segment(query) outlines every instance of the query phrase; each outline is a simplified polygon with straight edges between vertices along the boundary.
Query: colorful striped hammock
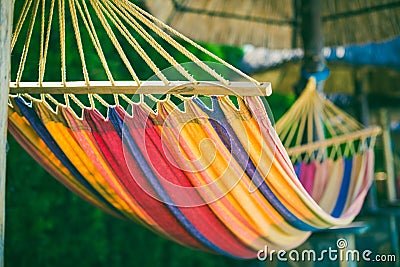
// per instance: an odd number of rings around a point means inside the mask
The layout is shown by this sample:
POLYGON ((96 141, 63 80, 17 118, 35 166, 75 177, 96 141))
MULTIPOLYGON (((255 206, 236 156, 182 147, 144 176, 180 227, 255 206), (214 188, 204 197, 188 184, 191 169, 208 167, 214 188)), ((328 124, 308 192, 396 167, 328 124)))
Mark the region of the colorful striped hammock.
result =
POLYGON ((297 101, 276 124, 276 130, 285 147, 294 165, 295 171, 305 189, 319 205, 323 209, 337 218, 355 202, 353 194, 361 191, 363 186, 366 190, 372 181, 373 163, 373 149, 376 137, 382 130, 378 127, 372 127, 364 129, 362 125, 350 116, 341 110, 319 93, 316 89, 316 81, 312 78, 297 101), (367 185, 362 184, 367 181, 367 185))
POLYGON ((238 109, 229 97, 212 97, 212 109, 208 108, 198 97, 183 99, 185 111, 179 110, 171 100, 160 101, 157 106, 158 113, 151 113, 144 102, 131 105, 131 116, 120 106, 109 106, 107 119, 95 109, 85 108, 80 119, 69 107, 58 104, 55 110, 44 100, 28 101, 21 97, 10 98, 9 121, 9 130, 27 151, 50 173, 68 188, 96 206, 113 215, 135 221, 166 237, 188 246, 240 258, 254 258, 258 250, 267 245, 272 249, 290 249, 304 242, 312 231, 350 223, 359 212, 372 178, 374 157, 371 146, 364 146, 362 153, 357 153, 352 157, 307 164, 301 163, 299 178, 295 175, 299 165, 294 168, 269 119, 262 99, 258 97, 236 98, 238 109))
MULTIPOLYGON (((255 258, 258 251, 266 246, 272 249, 291 249, 304 242, 313 231, 350 223, 358 213, 371 181, 374 160, 373 147, 375 132, 363 134, 356 150, 340 155, 342 140, 330 139, 337 143, 324 145, 333 147, 330 160, 322 153, 302 151, 293 165, 270 120, 264 98, 255 95, 268 95, 268 85, 259 83, 126 0, 68 0, 34 1, 26 0, 15 27, 12 43, 13 54, 21 56, 10 90, 12 94, 9 99, 9 131, 26 150, 53 176, 68 188, 92 204, 115 216, 136 222, 165 237, 190 247, 238 258, 255 258), (196 56, 166 33, 171 33, 247 81, 238 84, 240 91, 225 89, 236 84, 224 78, 218 70, 198 60, 196 56), (200 70, 214 79, 212 83, 219 86, 209 87, 176 61, 147 31, 151 31, 196 65, 197 75, 200 70), (88 74, 99 72, 88 69, 84 52, 89 44, 82 42, 80 30, 85 30, 92 40, 92 50, 96 51, 108 80, 100 83, 91 81, 88 74), (56 65, 57 57, 46 57, 50 47, 50 32, 59 32, 61 82, 46 81, 45 67, 56 65), (71 40, 76 39, 76 49, 71 49, 80 60, 84 81, 67 81, 67 47, 65 43, 69 33, 71 40), (32 62, 30 44, 36 28, 39 39, 39 64, 38 82, 23 81, 26 62, 32 62), (171 80, 165 75, 137 41, 139 37, 173 67, 180 79, 171 80), (136 74, 137 62, 128 57, 135 50, 160 81, 144 84, 136 74), (128 82, 116 81, 107 58, 118 59, 117 52, 121 61, 118 72, 125 66, 132 79, 128 82), (96 28, 104 28, 116 52, 107 56, 96 33, 96 28), (118 29, 133 49, 124 51, 112 29, 118 29), (147 87, 135 103, 124 94, 133 94, 142 86, 147 87), (175 89, 163 99, 155 99, 152 95, 165 89, 175 89), (115 102, 112 106, 99 95, 92 93, 113 94, 115 102), (72 93, 85 94, 91 104, 88 108, 72 93), (66 10, 70 10, 69 15, 74 31, 65 31, 66 10), (202 97, 195 94, 221 94, 227 91, 241 96, 220 96, 202 97), (18 42, 25 22, 28 28, 26 41, 18 42), (58 2, 58 24, 53 23, 53 15, 58 2), (106 118, 97 108, 95 102, 106 109, 106 118), (173 82, 188 80, 190 86, 182 86, 173 82), (96 16, 100 26, 94 27, 91 16, 96 16), (41 27, 35 27, 36 16, 41 17, 41 27), (83 114, 76 115, 74 109, 77 103, 83 114), (192 97, 180 96, 187 88, 192 97), (63 102, 51 94, 63 94, 63 102), (156 108, 148 107, 149 101, 156 103, 156 108), (32 93, 39 93, 41 97, 35 98, 32 93), (122 98, 127 105, 120 104, 122 98)), ((312 150, 324 151, 319 144, 311 144, 312 150)))

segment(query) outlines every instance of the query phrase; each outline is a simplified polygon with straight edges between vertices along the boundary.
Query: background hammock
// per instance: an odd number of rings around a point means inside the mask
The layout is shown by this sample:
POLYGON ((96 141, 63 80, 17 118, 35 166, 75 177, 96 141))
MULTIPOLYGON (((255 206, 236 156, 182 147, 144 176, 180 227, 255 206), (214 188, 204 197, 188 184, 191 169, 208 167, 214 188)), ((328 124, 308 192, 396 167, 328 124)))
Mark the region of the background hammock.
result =
POLYGON ((352 204, 358 196, 363 199, 373 179, 373 167, 374 163, 373 152, 376 136, 382 130, 378 127, 372 127, 364 129, 361 124, 323 97, 316 89, 316 81, 312 78, 299 98, 294 104, 282 117, 276 124, 277 132, 289 154, 297 175, 306 190, 322 208, 337 217, 352 204))
MULTIPOLYGON (((250 78, 151 16, 128 1, 87 1, 69 0, 67 4, 62 0, 57 1, 58 6, 61 82, 46 82, 45 69, 51 59, 46 56, 50 46, 52 23, 56 5, 54 1, 27 1, 21 11, 15 30, 12 47, 16 47, 23 23, 27 23, 27 37, 20 52, 13 50, 21 56, 11 91, 18 94, 10 97, 9 130, 26 150, 57 179, 70 189, 98 207, 116 216, 135 221, 162 235, 185 245, 234 257, 251 258, 266 245, 276 249, 289 249, 302 243, 312 231, 351 222, 358 212, 370 182, 369 175, 373 167, 372 142, 360 142, 365 156, 364 166, 358 162, 362 176, 349 190, 341 191, 335 199, 350 199, 336 212, 322 209, 301 184, 290 161, 271 124, 263 99, 250 94, 268 94, 268 86, 250 78), (240 97, 184 97, 176 94, 158 99, 150 95, 143 95, 136 101, 123 94, 128 89, 131 94, 143 84, 129 60, 113 30, 117 29, 161 82, 161 87, 155 86, 151 92, 163 92, 176 86, 159 69, 156 64, 123 26, 122 19, 168 63, 176 69, 174 73, 195 87, 201 85, 191 74, 205 76, 223 89, 233 84, 207 65, 199 61, 196 56, 169 36, 166 31, 171 32, 203 53, 222 64, 248 82, 245 89, 255 89, 240 97), (127 84, 116 81, 102 49, 91 18, 94 13, 134 82, 127 84), (71 35, 75 38, 79 62, 82 67, 83 82, 74 83, 67 80, 66 47, 67 34, 65 30, 66 10, 71 10, 69 14, 74 31, 71 35), (80 37, 81 28, 86 29, 108 81, 100 84, 90 81, 84 46, 80 37), (38 29, 39 43, 39 67, 38 82, 22 81, 28 59, 34 29, 38 29), (198 72, 190 73, 178 64, 148 32, 158 35, 195 64, 198 72), (110 101, 109 97, 92 94, 96 90, 114 93, 110 101), (71 94, 53 95, 48 93, 69 92, 90 94, 84 97, 71 94), (35 26, 35 18, 42 13, 40 27, 35 26), (179 193, 170 184, 185 187, 179 193), (37 97, 26 92, 43 93, 37 97), (30 23, 25 19, 31 13, 30 23), (156 105, 149 107, 149 101, 156 105)), ((225 89, 221 94, 232 93, 225 89)), ((323 158, 324 153, 315 157, 323 158)), ((213 89, 212 94, 220 94, 213 89)), ((117 73, 121 66, 116 66, 117 73)))

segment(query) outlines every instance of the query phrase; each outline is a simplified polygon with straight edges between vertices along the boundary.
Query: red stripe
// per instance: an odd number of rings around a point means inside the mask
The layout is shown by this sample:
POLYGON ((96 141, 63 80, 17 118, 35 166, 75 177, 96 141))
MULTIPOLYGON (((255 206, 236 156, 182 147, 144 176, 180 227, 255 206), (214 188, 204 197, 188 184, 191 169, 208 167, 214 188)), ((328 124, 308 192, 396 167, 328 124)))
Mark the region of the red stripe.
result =
POLYGON ((91 110, 84 110, 84 118, 91 128, 93 136, 109 164, 127 191, 138 204, 158 225, 164 232, 169 234, 174 239, 188 246, 201 248, 205 249, 202 245, 187 232, 179 223, 164 204, 151 197, 138 185, 136 181, 140 181, 143 185, 146 181, 145 175, 140 170, 133 158, 124 154, 121 139, 110 121, 105 121, 97 111, 91 110), (131 166, 129 169, 127 164, 131 166))
MULTIPOLYGON (((156 174, 162 175, 159 180, 162 184, 163 178, 170 183, 184 187, 193 187, 188 178, 182 170, 176 167, 168 161, 166 146, 163 149, 159 128, 153 124, 144 110, 138 106, 134 106, 132 110, 133 118, 125 116, 125 120, 129 126, 130 133, 135 140, 140 140, 145 141, 137 143, 146 159, 151 165, 156 174), (146 122, 144 131, 141 122, 146 122), (143 139, 143 133, 146 135, 143 139)), ((180 207, 180 209, 185 216, 197 230, 203 234, 209 241, 231 254, 244 258, 254 258, 255 252, 248 248, 243 244, 228 230, 207 205, 193 207, 180 207)), ((184 199, 188 199, 193 201, 194 198, 202 198, 197 194, 190 194, 186 191, 180 190, 178 196, 176 191, 168 192, 168 187, 164 186, 164 188, 172 199, 179 197, 180 203, 184 199)), ((126 115, 125 111, 119 108, 118 113, 122 118, 126 115)))

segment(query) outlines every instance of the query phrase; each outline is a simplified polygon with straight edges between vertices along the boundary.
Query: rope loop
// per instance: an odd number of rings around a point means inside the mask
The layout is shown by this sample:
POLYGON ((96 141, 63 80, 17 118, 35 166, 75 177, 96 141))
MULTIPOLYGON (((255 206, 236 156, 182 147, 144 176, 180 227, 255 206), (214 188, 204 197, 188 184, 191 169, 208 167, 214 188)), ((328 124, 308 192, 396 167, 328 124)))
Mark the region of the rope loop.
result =
POLYGON ((316 72, 311 73, 307 71, 304 67, 301 70, 301 74, 304 78, 308 80, 312 77, 314 77, 317 83, 325 80, 329 77, 330 73, 330 71, 328 67, 326 65, 323 70, 316 72))

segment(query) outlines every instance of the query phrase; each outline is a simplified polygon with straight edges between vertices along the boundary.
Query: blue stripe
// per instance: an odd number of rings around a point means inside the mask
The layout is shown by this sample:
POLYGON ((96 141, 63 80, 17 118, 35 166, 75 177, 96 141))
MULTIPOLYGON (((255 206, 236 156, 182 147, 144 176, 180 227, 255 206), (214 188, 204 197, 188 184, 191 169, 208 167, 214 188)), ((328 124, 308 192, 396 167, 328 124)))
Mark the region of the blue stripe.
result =
POLYGON ((343 178, 340 190, 337 201, 333 210, 331 214, 334 217, 339 218, 342 213, 345 206, 349 189, 352 170, 353 159, 351 158, 343 158, 345 167, 344 171, 343 178))
POLYGON ((134 158, 138 164, 137 164, 141 170, 145 175, 150 184, 163 202, 171 212, 174 216, 189 233, 193 236, 200 242, 207 247, 223 255, 229 256, 235 258, 236 257, 226 252, 212 243, 194 227, 177 206, 170 204, 174 202, 172 200, 159 182, 157 177, 143 155, 142 155, 138 146, 130 134, 127 125, 123 121, 119 115, 115 108, 109 108, 109 118, 117 132, 123 140, 124 145, 129 149, 130 153, 134 158))
POLYGON ((225 117, 216 97, 212 97, 213 107, 213 111, 209 110, 200 99, 196 98, 194 100, 203 111, 208 114, 211 118, 216 119, 225 130, 226 131, 216 131, 220 134, 223 133, 227 135, 226 137, 221 137, 222 140, 226 139, 231 140, 230 147, 226 146, 230 151, 241 167, 250 178, 255 185, 261 185, 257 188, 272 205, 288 222, 290 224, 296 228, 303 231, 314 231, 318 229, 306 223, 298 218, 285 207, 274 194, 267 184, 265 183, 263 178, 258 172, 256 167, 249 157, 246 151, 238 139, 225 117))
POLYGON ((300 161, 294 165, 294 168, 296 175, 300 181, 301 167, 301 161, 300 161))
POLYGON ((100 193, 95 190, 92 186, 81 174, 75 167, 61 149, 46 128, 33 109, 26 104, 24 100, 20 98, 15 98, 15 102, 18 106, 22 114, 27 119, 31 126, 46 145, 55 155, 60 161, 70 172, 77 180, 80 183, 89 191, 107 205, 108 207, 121 216, 125 217, 121 212, 110 204, 100 193))

